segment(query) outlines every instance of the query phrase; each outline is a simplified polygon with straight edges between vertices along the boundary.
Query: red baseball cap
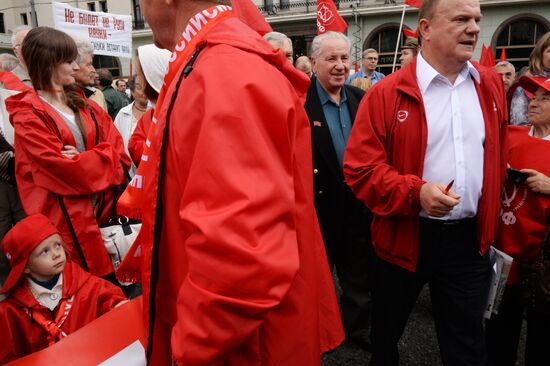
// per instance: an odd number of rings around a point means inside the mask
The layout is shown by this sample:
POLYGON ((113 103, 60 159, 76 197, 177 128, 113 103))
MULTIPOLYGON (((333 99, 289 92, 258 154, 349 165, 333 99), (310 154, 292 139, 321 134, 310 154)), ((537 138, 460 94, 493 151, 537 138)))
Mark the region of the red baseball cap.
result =
POLYGON ((546 77, 534 76, 529 76, 523 75, 519 80, 520 86, 524 88, 524 90, 531 94, 535 93, 539 88, 542 88, 548 92, 550 92, 550 78, 546 77))
POLYGON ((19 280, 24 271, 30 255, 35 248, 44 240, 54 234, 58 234, 60 232, 47 217, 41 214, 35 214, 27 217, 18 222, 4 237, 2 241, 2 248, 10 264, 11 269, 2 289, 0 291, 1 294, 9 292, 19 280))

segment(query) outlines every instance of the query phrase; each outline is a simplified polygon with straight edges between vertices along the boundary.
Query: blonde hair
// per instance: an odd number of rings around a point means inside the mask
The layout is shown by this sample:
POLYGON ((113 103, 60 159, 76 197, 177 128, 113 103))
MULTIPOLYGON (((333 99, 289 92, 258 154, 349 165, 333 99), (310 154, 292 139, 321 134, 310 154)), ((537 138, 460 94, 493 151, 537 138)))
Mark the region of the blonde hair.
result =
POLYGON ((350 83, 350 85, 357 87, 365 91, 367 91, 372 85, 372 83, 370 79, 366 78, 355 78, 357 79, 353 79, 350 83))
POLYGON ((536 44, 532 52, 529 59, 529 70, 532 75, 542 75, 544 71, 543 58, 543 54, 546 49, 550 46, 550 32, 548 32, 542 36, 536 44))

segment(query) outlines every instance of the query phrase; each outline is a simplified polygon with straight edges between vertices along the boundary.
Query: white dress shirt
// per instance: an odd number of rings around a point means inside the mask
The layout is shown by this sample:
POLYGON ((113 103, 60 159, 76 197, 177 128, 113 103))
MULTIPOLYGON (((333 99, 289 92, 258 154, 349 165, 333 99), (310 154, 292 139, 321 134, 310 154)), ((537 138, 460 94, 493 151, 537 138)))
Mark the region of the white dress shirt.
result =
MULTIPOLYGON (((482 192, 484 157, 485 126, 484 119, 474 81, 480 82, 480 75, 470 62, 466 63, 453 84, 444 76, 439 74, 419 53, 417 64, 417 79, 423 99, 427 118, 428 140, 424 163, 423 178, 426 182, 447 184, 453 180, 452 190, 461 196, 461 201, 449 214, 438 219, 453 220, 476 216, 478 207, 478 202, 482 192)), ((429 217, 425 210, 421 210, 420 216, 429 217)))

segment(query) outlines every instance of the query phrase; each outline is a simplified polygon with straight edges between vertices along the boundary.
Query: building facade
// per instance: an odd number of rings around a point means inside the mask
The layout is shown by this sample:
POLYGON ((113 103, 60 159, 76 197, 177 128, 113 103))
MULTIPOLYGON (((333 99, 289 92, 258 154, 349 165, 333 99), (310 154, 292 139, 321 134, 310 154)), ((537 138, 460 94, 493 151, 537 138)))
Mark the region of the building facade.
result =
MULTIPOLYGON (((482 45, 492 46, 497 60, 505 47, 507 59, 515 65, 518 70, 527 65, 529 56, 536 42, 542 35, 550 30, 550 0, 480 0, 483 18, 480 24, 481 32, 474 59, 479 59, 482 45)), ((380 52, 379 72, 391 73, 399 30, 400 23, 404 7, 403 0, 340 0, 336 2, 341 14, 348 24, 347 34, 352 42, 352 60, 359 60, 363 49, 374 48, 380 52)), ((274 30, 287 34, 292 39, 297 57, 307 53, 313 38, 316 34, 316 1, 312 0, 299 1, 285 0, 255 0, 258 7, 263 11, 274 30)), ((404 28, 415 30, 418 23, 418 10, 411 7, 405 6, 404 28)))
MULTIPOLYGON (((550 0, 480 0, 483 15, 480 38, 474 58, 479 58, 482 45, 491 46, 497 59, 505 48, 507 57, 518 69, 527 65, 529 55, 536 42, 542 35, 550 30, 550 0)), ((335 0, 339 11, 348 24, 347 34, 352 42, 352 60, 359 60, 363 49, 374 48, 380 52, 379 70, 385 73, 391 72, 398 35, 400 22, 404 10, 404 27, 415 30, 417 25, 418 9, 403 5, 403 0, 335 0)), ((292 39, 295 51, 295 57, 308 54, 311 42, 316 33, 316 0, 253 0, 275 30, 286 34, 292 39)), ((130 14, 133 18, 133 48, 152 42, 152 32, 146 23, 140 10, 139 0, 105 0, 97 1, 75 0, 59 0, 73 6, 94 11, 103 11, 115 14, 130 14)), ((0 0, 0 52, 12 52, 10 39, 13 29, 22 24, 32 25, 32 14, 29 0, 0 0)), ((128 75, 130 71, 130 60, 114 57, 96 56, 94 62, 97 67, 107 67, 116 75, 128 75)), ((53 21, 51 1, 40 0, 35 3, 37 25, 50 27, 53 21)))

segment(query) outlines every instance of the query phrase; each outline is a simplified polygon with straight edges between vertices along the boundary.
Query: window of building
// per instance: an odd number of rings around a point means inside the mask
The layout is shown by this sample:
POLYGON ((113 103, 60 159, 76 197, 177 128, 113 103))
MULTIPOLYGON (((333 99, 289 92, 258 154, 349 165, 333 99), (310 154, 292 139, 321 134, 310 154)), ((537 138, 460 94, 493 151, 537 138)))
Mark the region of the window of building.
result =
POLYGON ((28 25, 28 18, 27 13, 21 13, 20 16, 22 25, 28 25))
POLYGON ((100 9, 100 11, 107 13, 108 12, 107 1, 99 1, 100 9))
POLYGON ((504 48, 506 51, 506 57, 508 61, 512 62, 518 71, 523 67, 528 65, 530 55, 536 43, 540 37, 550 30, 550 24, 547 20, 533 16, 520 15, 512 18, 502 24, 497 30, 493 38, 493 48, 496 54, 495 58, 498 60, 504 48))
POLYGON ((5 28, 4 17, 4 13, 0 13, 0 33, 6 33, 5 28))
POLYGON ((285 10, 290 8, 290 4, 289 0, 280 0, 280 8, 281 10, 285 10))
POLYGON ((268 15, 270 15, 275 14, 273 2, 273 0, 265 0, 263 1, 264 5, 264 8, 268 15))
POLYGON ((140 8, 140 1, 138 0, 132 0, 133 2, 133 7, 134 19, 133 21, 135 30, 144 29, 145 25, 145 23, 143 15, 140 8))
POLYGON ((112 56, 98 55, 94 55, 93 61, 93 65, 96 70, 102 68, 109 69, 113 77, 117 77, 121 75, 121 70, 120 63, 118 58, 112 56))
POLYGON ((96 5, 95 2, 88 2, 87 5, 87 7, 89 11, 94 11, 95 13, 96 9, 96 5))
MULTIPOLYGON (((377 70, 386 75, 390 74, 392 70, 396 45, 399 31, 399 24, 385 24, 376 29, 368 36, 363 45, 363 50, 370 48, 376 49, 379 54, 379 61, 377 70)), ((401 36, 399 49, 400 49, 404 41, 401 36)), ((397 53, 397 60, 400 56, 400 52, 397 53)), ((400 65, 398 61, 396 65, 400 65)))

